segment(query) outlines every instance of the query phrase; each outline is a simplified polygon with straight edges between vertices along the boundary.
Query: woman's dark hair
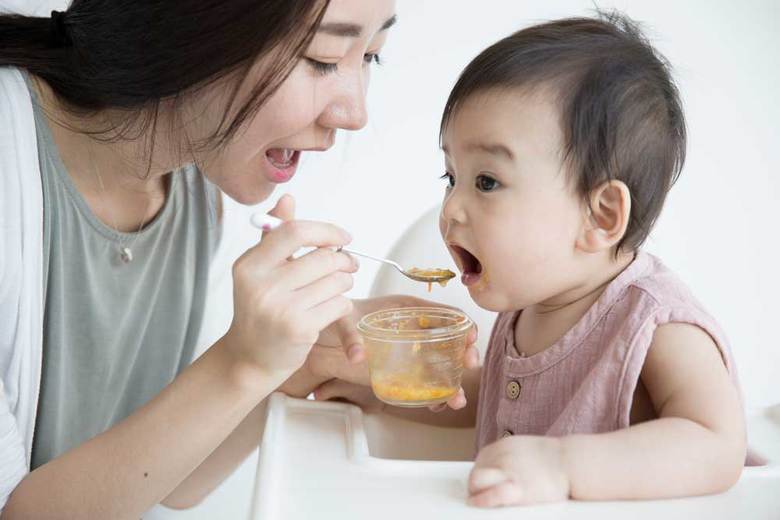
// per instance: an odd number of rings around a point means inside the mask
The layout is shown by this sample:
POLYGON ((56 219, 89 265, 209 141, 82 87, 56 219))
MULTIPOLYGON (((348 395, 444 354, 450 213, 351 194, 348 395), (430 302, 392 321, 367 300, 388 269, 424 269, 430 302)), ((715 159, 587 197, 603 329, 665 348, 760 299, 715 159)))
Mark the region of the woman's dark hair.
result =
POLYGON ((633 21, 617 12, 600 13, 598 18, 576 18, 564 19, 526 28, 494 44, 475 58, 461 74, 447 101, 441 122, 440 139, 453 115, 465 100, 476 93, 492 89, 518 88, 525 92, 541 87, 548 87, 558 103, 564 140, 562 154, 565 163, 569 165, 579 193, 584 197, 604 182, 613 179, 623 181, 630 190, 632 203, 628 227, 616 250, 636 250, 643 243, 660 213, 668 191, 679 175, 685 158, 686 132, 684 117, 678 91, 671 78, 669 64, 650 44, 633 21))
POLYGON ((112 109, 127 113, 119 128, 112 128, 114 136, 127 137, 131 128, 140 135, 150 125, 155 128, 162 100, 180 101, 205 86, 225 79, 228 99, 222 119, 205 144, 216 146, 231 138, 277 89, 288 75, 311 40, 330 0, 74 0, 65 13, 54 13, 51 18, 30 17, 13 14, 0 14, 0 66, 19 67, 44 80, 71 111, 86 114, 112 109), (237 94, 256 59, 270 57, 262 79, 242 106, 237 106, 237 94))

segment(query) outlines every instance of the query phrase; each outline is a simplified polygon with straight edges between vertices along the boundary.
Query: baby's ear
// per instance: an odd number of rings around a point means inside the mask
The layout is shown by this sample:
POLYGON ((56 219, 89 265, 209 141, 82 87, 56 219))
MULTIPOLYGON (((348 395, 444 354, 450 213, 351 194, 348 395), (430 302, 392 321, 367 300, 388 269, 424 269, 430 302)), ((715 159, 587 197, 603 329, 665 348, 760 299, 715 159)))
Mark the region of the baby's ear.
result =
POLYGON ((577 241, 577 248, 588 253, 594 253, 610 249, 618 244, 625 234, 629 221, 631 209, 631 199, 630 192, 626 184, 618 180, 611 180, 603 183, 591 191, 588 201, 583 210, 583 225, 581 234, 577 241))

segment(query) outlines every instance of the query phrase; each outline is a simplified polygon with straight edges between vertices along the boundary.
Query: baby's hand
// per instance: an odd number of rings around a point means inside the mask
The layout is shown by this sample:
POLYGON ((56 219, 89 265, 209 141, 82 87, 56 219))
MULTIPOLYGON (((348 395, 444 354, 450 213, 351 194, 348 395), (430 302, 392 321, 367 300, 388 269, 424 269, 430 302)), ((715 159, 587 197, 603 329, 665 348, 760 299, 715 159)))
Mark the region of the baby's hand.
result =
MULTIPOLYGON (((466 340, 467 343, 463 362, 464 368, 468 369, 477 368, 479 365, 479 352, 476 344, 478 333, 476 323, 468 334, 466 340)), ((449 408, 453 410, 458 410, 466 407, 467 401, 463 388, 459 388, 457 393, 450 398, 447 402, 428 407, 432 412, 440 412, 449 408)))
POLYGON ((446 403, 442 403, 434 405, 428 407, 431 411, 435 412, 439 412, 443 411, 447 409, 458 410, 464 408, 467 404, 467 400, 462 386, 446 403))
POLYGON ((562 451, 562 444, 559 439, 552 437, 528 436, 507 437, 487 446, 480 451, 469 478, 469 504, 478 507, 492 507, 562 501, 568 499, 570 486, 562 451))

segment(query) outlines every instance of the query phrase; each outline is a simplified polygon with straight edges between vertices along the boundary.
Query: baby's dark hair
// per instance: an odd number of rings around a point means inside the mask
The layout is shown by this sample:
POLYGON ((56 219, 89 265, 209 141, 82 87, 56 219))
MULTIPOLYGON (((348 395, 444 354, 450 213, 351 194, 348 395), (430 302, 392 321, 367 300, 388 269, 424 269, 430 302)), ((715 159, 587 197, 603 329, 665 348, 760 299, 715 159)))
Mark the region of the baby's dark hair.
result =
POLYGON ((578 191, 584 197, 607 180, 621 180, 631 192, 631 209, 628 227, 616 250, 634 251, 642 245, 660 213, 668 191, 678 177, 685 159, 686 129, 679 93, 671 77, 669 62, 652 47, 634 21, 616 12, 599 12, 597 18, 568 18, 526 28, 496 43, 479 54, 462 72, 447 101, 441 122, 440 139, 457 108, 472 95, 493 89, 519 88, 526 91, 549 86, 561 109, 561 125, 564 141, 562 155, 571 172, 578 191))

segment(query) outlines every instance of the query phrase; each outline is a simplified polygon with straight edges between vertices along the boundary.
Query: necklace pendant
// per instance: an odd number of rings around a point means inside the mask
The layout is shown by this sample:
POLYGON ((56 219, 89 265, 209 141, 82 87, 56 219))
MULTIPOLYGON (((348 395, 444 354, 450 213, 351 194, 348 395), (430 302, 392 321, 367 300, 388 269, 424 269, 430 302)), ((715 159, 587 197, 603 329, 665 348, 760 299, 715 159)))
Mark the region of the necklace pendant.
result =
POLYGON ((120 259, 126 264, 132 262, 133 258, 132 250, 129 247, 123 246, 121 247, 120 248, 120 259))

